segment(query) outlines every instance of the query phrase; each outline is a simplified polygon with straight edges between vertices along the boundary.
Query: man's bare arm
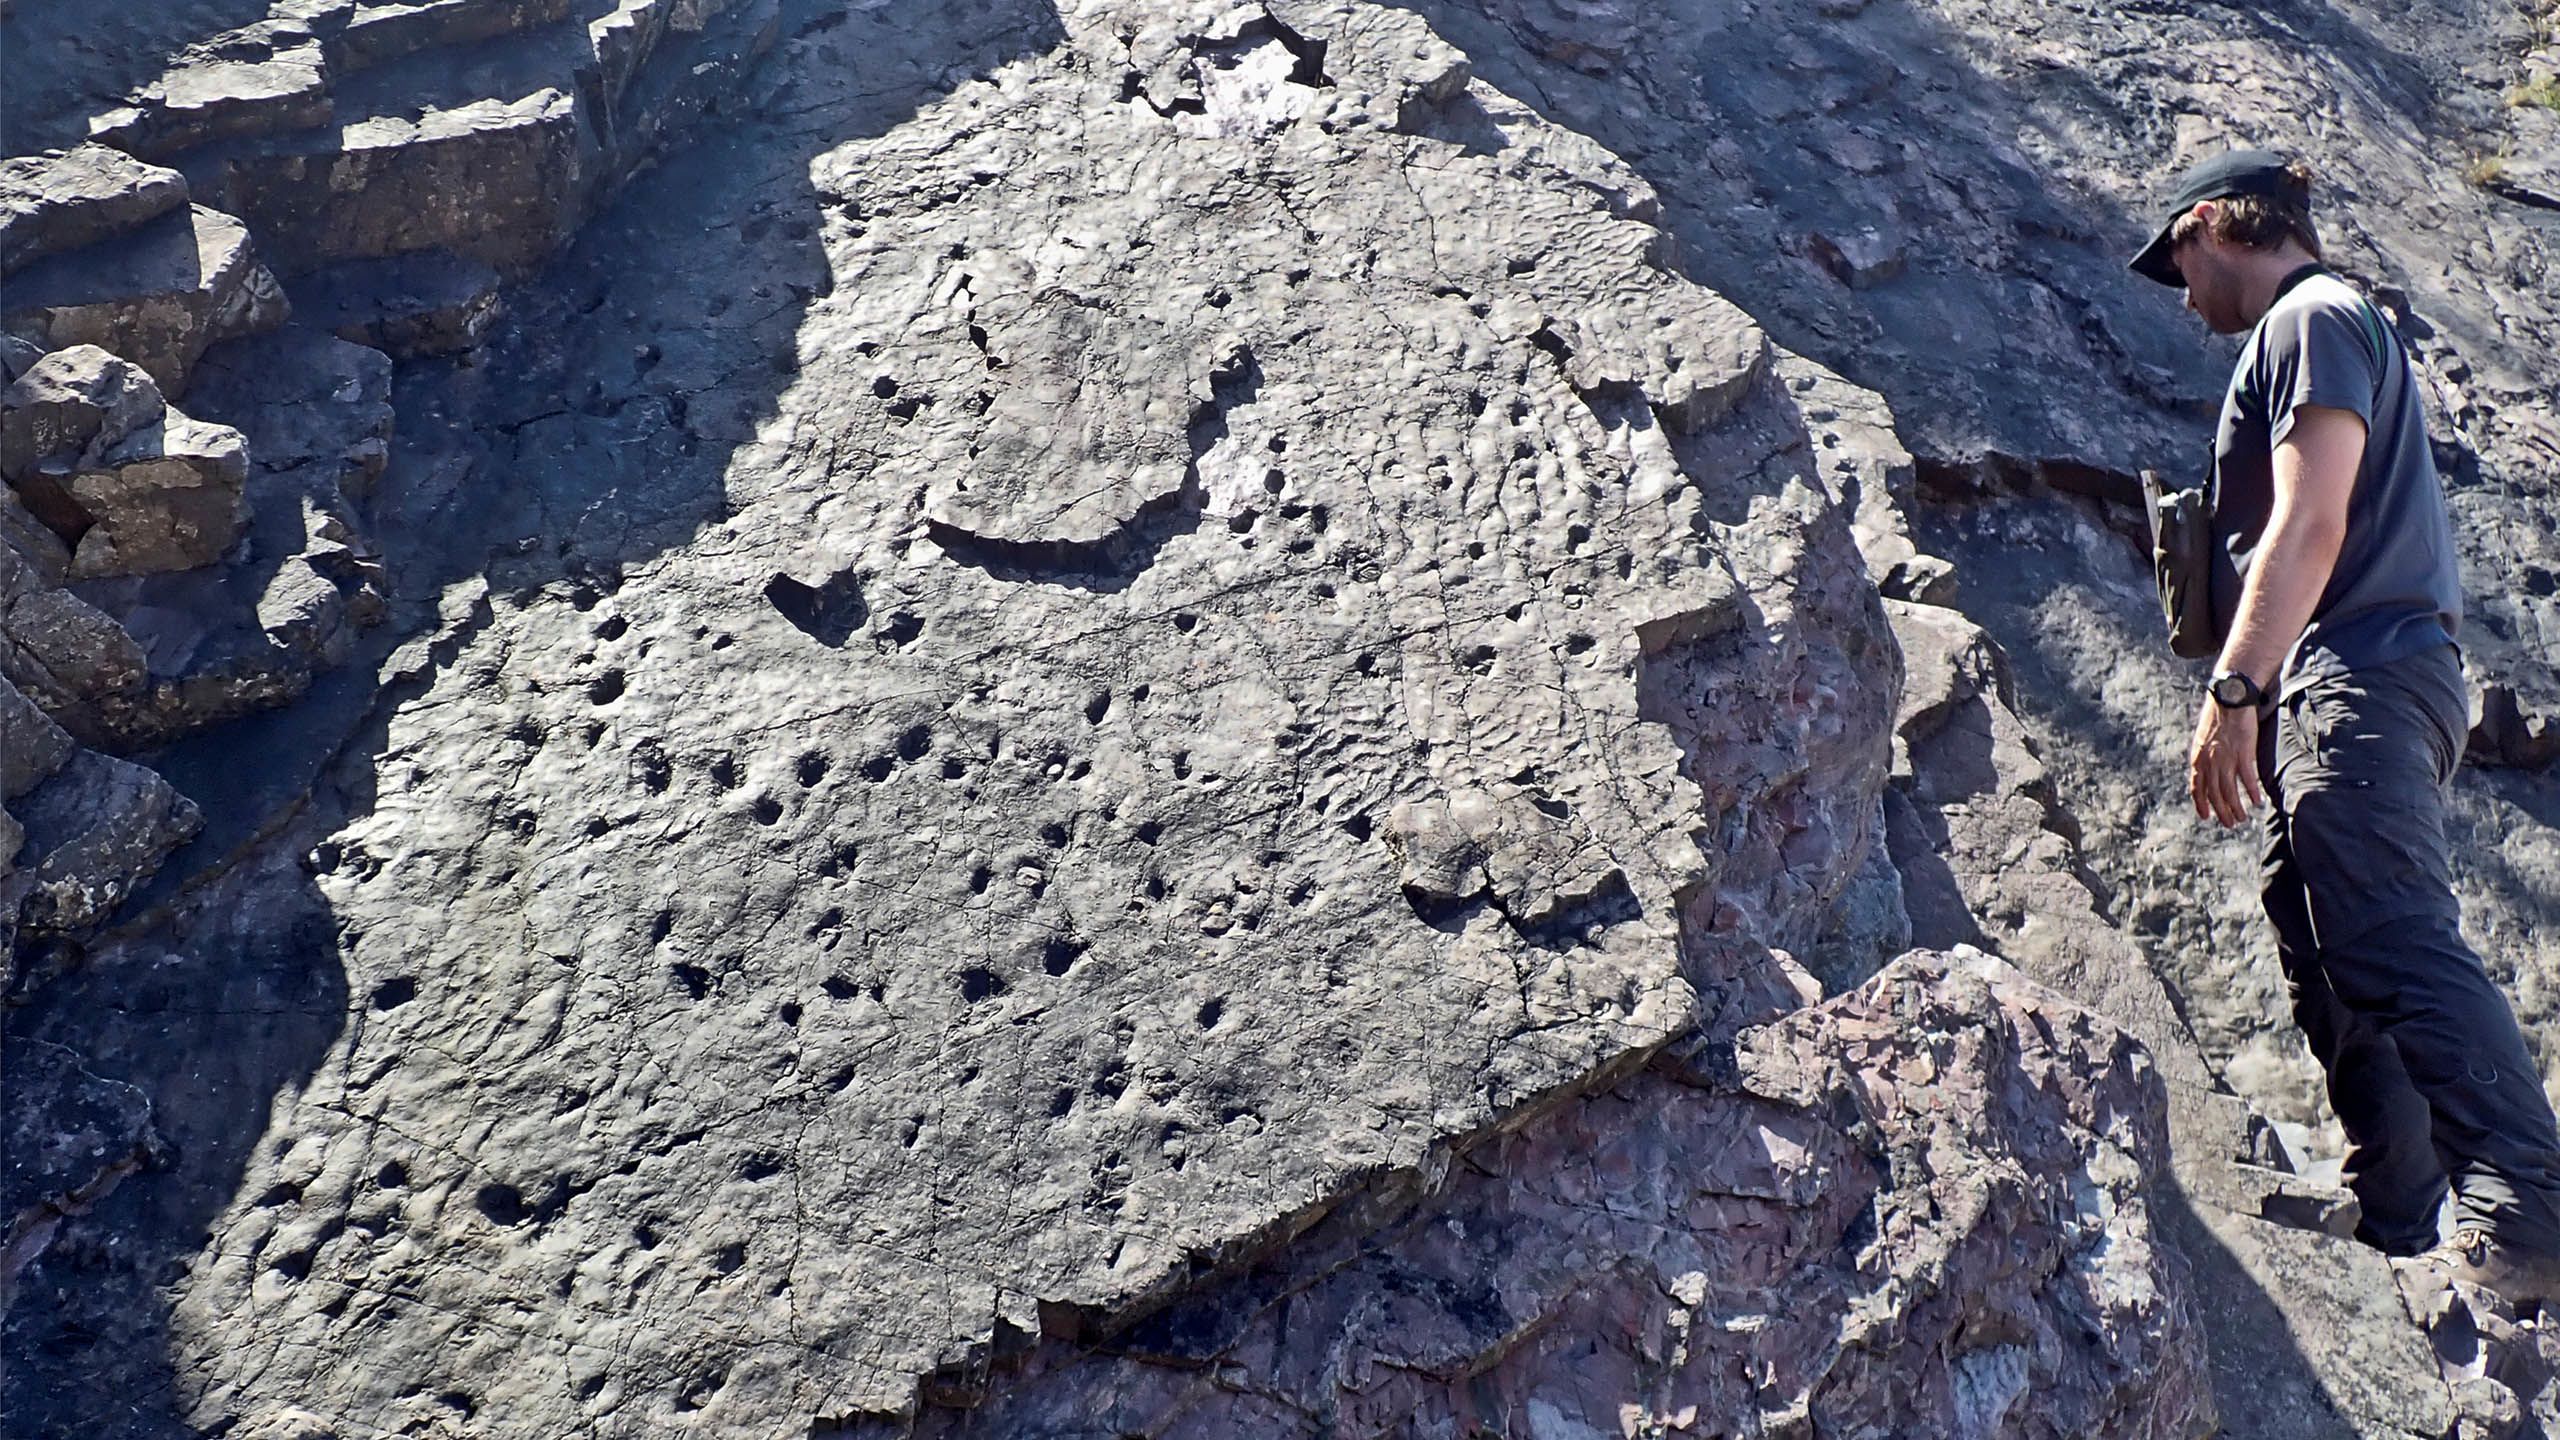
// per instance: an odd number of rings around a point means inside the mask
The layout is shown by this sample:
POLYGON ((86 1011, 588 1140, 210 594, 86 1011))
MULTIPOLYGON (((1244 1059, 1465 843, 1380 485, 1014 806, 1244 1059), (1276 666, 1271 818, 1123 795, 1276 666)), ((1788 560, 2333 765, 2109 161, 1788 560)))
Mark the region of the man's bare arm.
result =
POLYGON ((2366 440, 2366 424, 2352 411, 2319 406, 2302 406, 2285 440, 2273 453, 2274 502, 2266 533, 2246 578, 2232 633, 2222 651, 2219 669, 2239 671, 2272 688, 2276 667, 2308 624, 2332 574, 2346 528, 2348 504, 2366 440))
MULTIPOLYGON (((2220 656, 2218 671, 2238 671, 2272 690, 2283 658, 2307 626, 2331 577, 2345 533, 2348 506, 2366 438, 2366 424, 2352 410, 2303 405, 2284 441, 2272 453, 2274 502, 2266 532, 2247 574, 2232 631, 2220 656)), ((2228 711, 2206 700, 2190 755, 2190 789, 2198 814, 2235 826, 2264 795, 2257 767, 2257 717, 2254 711, 2228 711)))

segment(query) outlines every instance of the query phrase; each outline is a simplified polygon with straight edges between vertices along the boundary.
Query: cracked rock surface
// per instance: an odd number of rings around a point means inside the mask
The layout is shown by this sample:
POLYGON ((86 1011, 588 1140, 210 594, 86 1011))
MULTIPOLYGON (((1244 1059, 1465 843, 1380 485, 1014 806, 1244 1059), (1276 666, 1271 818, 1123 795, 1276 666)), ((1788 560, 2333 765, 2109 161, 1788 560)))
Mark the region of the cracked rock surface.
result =
POLYGON ((1784 345, 1883 395, 1918 471, 1911 530, 1970 579, 1940 596, 1986 627, 2019 666, 2022 712, 2062 797, 2086 825, 2090 865, 2178 990, 2215 1064, 2250 1099, 2287 1123, 2317 1121, 2316 1073, 2291 1032, 2254 892, 2252 842, 2210 835, 2191 823, 2181 773, 2201 673, 2167 657, 2132 541, 2141 524, 2134 472, 2198 469, 2232 354, 2121 264, 2150 232, 2152 196, 2188 160, 2230 143, 2270 144, 2312 162, 2328 259, 2374 294, 2411 348, 2463 554, 2469 615, 2462 638, 2474 693, 2472 759, 2456 798, 2464 894, 2474 935, 2536 1034, 2549 1027, 2560 894, 2560 641, 2552 575, 2560 574, 2560 429, 2548 358, 2560 340, 2551 212, 2465 181, 2461 157, 2508 147, 2528 165, 2551 112, 2502 100, 2549 44, 2517 6, 2462 1, 2440 11, 2369 5, 2073 7, 1988 0, 1928 8, 1847 0, 1801 18, 1751 6, 1410 2, 1494 84, 1607 145, 1654 185, 1688 271, 1749 311, 1784 345), (1837 260, 1899 243, 1898 273, 1851 273, 1837 260))
MULTIPOLYGON (((1442 1162, 1450 1146, 1626 1071, 1706 1016, 1729 1029, 1794 1002, 1763 937, 1813 933, 1871 831, 1898 662, 1844 510, 1808 471, 1800 422, 1748 317, 1663 269, 1640 182, 1515 110, 1524 153, 1499 159, 1394 128, 1450 88, 1457 58, 1397 11, 1343 7, 1256 28, 1220 11, 1080 15, 1013 64, 864 141, 868 101, 830 67, 862 37, 821 31, 776 102, 818 146, 807 162, 679 168, 595 242, 707 201, 769 265, 709 278, 676 246, 659 273, 603 272, 600 323, 528 330, 520 348, 426 398, 513 442, 488 462, 547 512, 530 534, 581 580, 501 565, 330 782, 372 796, 303 852, 352 1010, 257 1149, 168 1309, 180 1412, 197 1425, 292 1404, 391 1425, 425 1388, 493 1426, 698 1424, 753 1435, 822 1415, 892 1414, 1053 1315, 1133 1316, 1334 1208, 1442 1162), (1133 104, 1127 21, 1212 57, 1324 50, 1290 103, 1133 104), (648 554, 614 488, 717 437, 738 443, 688 544, 648 554), (577 410, 524 413, 507 377, 598 376, 620 392, 577 410), (787 383, 770 378, 774 278, 799 306, 787 383), (350 1334, 405 1359, 355 1368, 329 1358, 350 1334), (489 1315, 466 1341, 434 1315, 489 1315)), ((293 933, 250 865, 190 902, 182 934, 293 933)), ((48 995, 135 982, 150 940, 100 953, 48 995)), ((129 1314, 110 1284, 76 1296, 68 1254, 47 1298, 104 1327, 129 1314)), ((87 1053, 130 1054, 122 1022, 72 1025, 87 1053)))
POLYGON ((720 1434, 2098 1435, 2390 1440, 2527 1433, 2560 1403, 2540 1319, 2403 1276, 2360 1248, 2247 918, 2239 852, 2173 824, 2165 795, 2192 683, 2159 655, 2121 501, 2129 473, 2198 442, 2221 366, 2116 269, 2169 152, 2304 132, 2354 213, 2332 241, 2420 351, 2476 594, 2474 774, 2460 796, 2472 921, 2538 1030, 2553 898, 2551 728, 2547 229, 2428 160, 2485 120, 2460 81, 2517 23, 2483 0, 2438 26, 2353 6, 2116 9, 1828 0, 1808 12, 1550 0, 972 0, 913 13, 860 0, 193 0, 78 24, 60 0, 16 0, 0 38, 78 59, 6 94, 13 139, 64 147, 0 171, 0 945, 9 954, 7 1434, 294 1437, 720 1434))

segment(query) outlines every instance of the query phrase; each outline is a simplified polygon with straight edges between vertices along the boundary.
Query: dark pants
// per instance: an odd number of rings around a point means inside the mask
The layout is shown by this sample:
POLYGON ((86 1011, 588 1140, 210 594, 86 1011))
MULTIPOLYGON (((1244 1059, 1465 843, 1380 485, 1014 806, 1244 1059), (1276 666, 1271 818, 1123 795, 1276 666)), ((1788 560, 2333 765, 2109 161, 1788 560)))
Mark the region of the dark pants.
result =
POLYGON ((2510 1005, 2461 935, 2443 820, 2445 792, 2460 756, 2468 709, 2457 655, 2447 646, 2380 667, 2316 680, 2280 703, 2275 724, 2262 727, 2260 761, 2271 795, 2261 885, 2298 1024, 2327 1075, 2329 1096, 2349 1142, 2345 1173, 2365 1212, 2358 1238, 2392 1253, 2414 1253, 2436 1243, 2438 1210, 2449 1183, 2463 1223, 2480 1225, 2511 1246, 2560 1252, 2560 1132, 2510 1005))

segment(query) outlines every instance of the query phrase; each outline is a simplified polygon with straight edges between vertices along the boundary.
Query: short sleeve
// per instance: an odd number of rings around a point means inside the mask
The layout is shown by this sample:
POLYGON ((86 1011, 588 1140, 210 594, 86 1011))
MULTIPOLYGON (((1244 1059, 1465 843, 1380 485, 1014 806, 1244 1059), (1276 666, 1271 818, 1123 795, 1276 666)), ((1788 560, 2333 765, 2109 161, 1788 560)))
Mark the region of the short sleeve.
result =
POLYGON ((2260 330, 2260 377, 2271 446, 2280 445, 2290 433, 2298 406, 2313 405, 2351 411, 2372 427, 2384 345, 2389 343, 2379 324, 2366 325, 2361 306, 2318 301, 2284 307, 2260 330))

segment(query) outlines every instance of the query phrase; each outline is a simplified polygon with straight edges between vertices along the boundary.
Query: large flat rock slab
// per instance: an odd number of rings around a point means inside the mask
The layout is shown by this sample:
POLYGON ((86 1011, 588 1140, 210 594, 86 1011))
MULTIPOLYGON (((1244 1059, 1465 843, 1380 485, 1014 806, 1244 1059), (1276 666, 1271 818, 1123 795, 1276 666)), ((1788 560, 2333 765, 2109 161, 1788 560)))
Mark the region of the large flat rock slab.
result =
MULTIPOLYGON (((1512 106, 1520 150, 1489 155, 1392 129, 1400 113, 1449 93, 1452 57, 1400 11, 1348 5, 1261 30, 1205 9, 1168 40, 1199 73, 1323 40, 1322 79, 1284 105, 1165 112, 1125 98, 1114 15, 1075 17, 1059 42, 755 191, 712 191, 723 212, 816 237, 822 265, 786 354, 741 356, 715 305, 752 282, 655 240, 696 234, 692 191, 634 192, 602 319, 554 341, 563 370, 623 398, 514 418, 491 491, 520 487, 557 523, 608 528, 650 501, 636 447, 729 439, 724 519, 615 573, 516 584, 556 543, 540 530, 325 787, 362 804, 296 850, 342 944, 347 1020, 276 1110, 172 1299, 170 1347, 195 1374, 194 1424, 300 1408, 394 1429, 424 1396, 462 1396, 486 1433, 796 1433, 819 1417, 898 1414, 944 1377, 1047 1327, 1138 1316, 1363 1196, 1409 1186, 1456 1146, 1626 1073, 1705 1018, 1730 1028, 1796 1003, 1763 945, 1814 930, 1873 830, 1898 659, 1841 503, 1814 480, 1799 418, 1747 317, 1668 271, 1630 175, 1512 106)), ((216 888, 189 903, 196 935, 283 931, 257 890, 216 888)), ((83 984, 113 985, 140 950, 95 958, 83 984)))

